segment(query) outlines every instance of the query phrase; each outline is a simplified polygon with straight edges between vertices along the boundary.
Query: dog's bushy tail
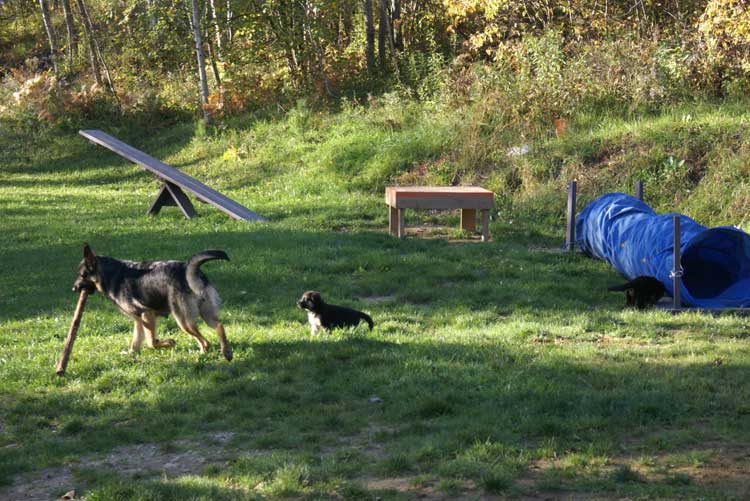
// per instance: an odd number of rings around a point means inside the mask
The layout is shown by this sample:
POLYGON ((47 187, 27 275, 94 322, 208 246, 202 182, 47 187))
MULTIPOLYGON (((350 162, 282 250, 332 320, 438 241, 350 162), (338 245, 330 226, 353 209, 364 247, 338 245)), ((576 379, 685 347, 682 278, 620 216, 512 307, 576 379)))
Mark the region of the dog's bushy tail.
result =
POLYGON ((363 319, 368 323, 369 329, 370 330, 372 330, 374 326, 374 323, 371 317, 367 314, 363 312, 359 312, 362 319, 363 319))
POLYGON ((229 260, 228 254, 221 250, 207 250, 194 255, 188 259, 186 267, 186 276, 187 282, 191 290, 196 294, 202 294, 205 288, 206 284, 205 280, 200 275, 199 270, 200 266, 207 261, 220 259, 225 260, 229 260))

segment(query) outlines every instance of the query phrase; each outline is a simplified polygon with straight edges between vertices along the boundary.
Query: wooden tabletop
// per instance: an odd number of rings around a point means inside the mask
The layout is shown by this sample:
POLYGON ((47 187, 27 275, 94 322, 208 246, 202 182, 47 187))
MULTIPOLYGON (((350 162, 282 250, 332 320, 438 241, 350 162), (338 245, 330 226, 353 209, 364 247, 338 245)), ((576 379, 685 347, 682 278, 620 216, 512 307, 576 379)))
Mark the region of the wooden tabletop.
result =
POLYGON ((491 209, 494 201, 494 193, 481 187, 471 186, 412 186, 410 187, 386 187, 385 194, 385 203, 394 208, 441 209, 491 209))
POLYGON ((398 187, 386 187, 386 193, 392 193, 399 197, 437 196, 467 196, 490 197, 494 196, 493 192, 484 188, 475 186, 402 186, 398 187))

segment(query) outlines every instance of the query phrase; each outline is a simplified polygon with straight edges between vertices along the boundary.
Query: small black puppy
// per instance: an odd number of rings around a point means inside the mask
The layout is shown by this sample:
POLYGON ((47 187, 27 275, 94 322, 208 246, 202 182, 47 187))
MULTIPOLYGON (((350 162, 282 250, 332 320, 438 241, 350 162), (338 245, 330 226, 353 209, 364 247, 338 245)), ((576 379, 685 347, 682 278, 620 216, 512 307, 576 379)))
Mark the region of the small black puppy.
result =
POLYGON ((306 291, 297 303, 297 306, 308 311, 308 320, 310 324, 311 333, 314 334, 320 329, 325 330, 329 330, 340 327, 356 327, 363 318, 368 324, 371 331, 373 328, 373 321, 370 316, 360 311, 345 307, 328 304, 324 302, 320 293, 315 291, 306 291))
POLYGON ((609 287, 608 290, 612 292, 625 292, 626 296, 626 307, 633 307, 640 310, 653 306, 666 294, 666 290, 663 284, 655 278, 650 276, 640 276, 627 283, 621 285, 609 287))

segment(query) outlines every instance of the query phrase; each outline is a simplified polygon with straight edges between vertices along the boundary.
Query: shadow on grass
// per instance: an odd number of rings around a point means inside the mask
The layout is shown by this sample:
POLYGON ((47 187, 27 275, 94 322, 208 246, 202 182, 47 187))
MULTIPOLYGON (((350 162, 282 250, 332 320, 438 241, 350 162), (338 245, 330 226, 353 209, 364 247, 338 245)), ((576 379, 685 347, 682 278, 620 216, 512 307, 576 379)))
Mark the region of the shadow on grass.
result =
POLYGON ((382 232, 361 231, 353 232, 299 231, 273 226, 248 225, 248 232, 228 230, 193 232, 188 235, 174 233, 165 238, 157 231, 133 231, 123 235, 87 234, 85 226, 72 229, 65 239, 79 244, 53 244, 21 242, 2 251, 2 260, 7 266, 0 281, 7 293, 0 296, 0 319, 22 319, 70 307, 74 299, 70 291, 81 256, 83 241, 88 241, 99 254, 125 259, 184 259, 204 249, 219 248, 228 252, 232 262, 208 264, 204 270, 217 286, 229 308, 246 308, 261 324, 291 318, 285 311, 305 289, 321 290, 334 302, 352 302, 354 297, 395 296, 399 305, 432 310, 489 310, 501 315, 520 310, 575 312, 600 302, 603 290, 611 274, 588 260, 575 256, 529 252, 523 243, 509 242, 497 234, 498 243, 481 244, 456 244, 440 239, 410 239, 399 241, 382 232))
MULTIPOLYGON (((246 342, 236 343, 236 360, 228 364, 211 356, 173 360, 154 352, 119 360, 85 358, 66 379, 47 379, 43 392, 37 385, 6 391, 2 417, 10 447, 0 447, 0 482, 8 483, 12 476, 45 465, 73 461, 82 455, 107 452, 117 445, 160 442, 203 437, 214 431, 233 431, 237 454, 283 451, 314 468, 321 464, 315 458, 339 450, 365 450, 374 443, 382 444, 384 457, 372 456, 351 475, 388 471, 402 475, 428 472, 447 477, 479 478, 497 464, 497 456, 465 457, 480 444, 489 444, 503 454, 529 459, 539 447, 553 448, 552 453, 589 448, 605 455, 618 454, 620 446, 646 431, 685 430, 677 440, 689 443, 700 430, 718 433, 722 429, 739 429, 750 411, 737 395, 750 391, 746 364, 725 364, 720 367, 704 364, 667 365, 657 360, 627 359, 601 364, 594 358, 583 360, 552 349, 543 357, 532 343, 511 345, 500 340, 485 345, 393 341, 343 334, 317 340, 246 342), (371 396, 378 396, 382 402, 370 403, 371 396)), ((258 473, 235 471, 236 475, 258 473)))

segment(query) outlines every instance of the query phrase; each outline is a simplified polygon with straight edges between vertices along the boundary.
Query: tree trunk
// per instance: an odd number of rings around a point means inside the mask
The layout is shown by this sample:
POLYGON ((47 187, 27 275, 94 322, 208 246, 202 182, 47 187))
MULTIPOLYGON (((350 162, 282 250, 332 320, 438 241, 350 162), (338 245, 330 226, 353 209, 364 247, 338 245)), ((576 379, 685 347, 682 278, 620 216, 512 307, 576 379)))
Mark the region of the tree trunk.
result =
POLYGON ((210 37, 206 36, 206 43, 210 62, 214 78, 217 88, 221 89, 222 85, 220 75, 216 61, 216 54, 210 41, 210 37))
POLYGON ((157 23, 157 18, 155 10, 154 0, 146 0, 147 13, 149 21, 149 26, 152 31, 155 28, 157 23))
POLYGON ((298 62, 301 69, 301 80, 303 85, 310 84, 312 72, 311 66, 314 62, 310 59, 315 56, 312 41, 307 42, 307 2, 296 1, 292 3, 293 7, 281 10, 279 14, 281 18, 284 12, 290 13, 286 16, 290 21, 290 25, 288 31, 290 33, 291 43, 295 45, 295 49, 298 56, 298 62))
POLYGON ((56 52, 55 35, 49 12, 48 6, 45 0, 39 0, 43 21, 47 35, 50 48, 50 60, 54 71, 56 75, 58 71, 56 60, 56 52))
POLYGON ((230 0, 226 0, 226 9, 227 31, 227 44, 231 46, 233 38, 232 24, 232 20, 233 12, 232 12, 230 0))
MULTIPOLYGON (((263 12, 271 29, 277 36, 279 41, 284 47, 288 70, 294 87, 297 88, 300 84, 300 62, 293 38, 293 22, 288 21, 289 16, 282 16, 280 10, 267 10, 263 11, 261 7, 254 3, 253 6, 257 8, 259 11, 263 12)), ((286 5, 279 6, 286 12, 286 5)))
POLYGON ((222 50, 222 46, 221 31, 219 26, 215 4, 215 0, 209 0, 210 13, 215 33, 215 48, 213 52, 217 59, 220 61, 222 60, 221 52, 222 50))
POLYGON ((319 40, 311 27, 314 15, 312 7, 309 2, 305 2, 305 10, 303 14, 303 38, 307 38, 307 44, 313 48, 317 60, 319 73, 323 81, 324 89, 326 93, 329 97, 334 97, 331 84, 325 70, 325 64, 323 51, 319 40))
POLYGON ((348 3, 343 6, 343 11, 341 19, 341 30, 342 32, 339 38, 338 46, 342 48, 347 47, 351 42, 354 29, 353 18, 353 10, 354 6, 348 3))
POLYGON ((400 80, 400 73, 398 65, 398 60, 395 48, 395 44, 393 36, 393 28, 390 22, 390 19, 387 14, 384 19, 385 21, 388 34, 389 34, 388 39, 389 50, 397 80, 401 81, 400 80))
POLYGON ((387 22, 386 24, 387 11, 385 2, 388 0, 379 0, 379 12, 378 45, 378 56, 380 69, 384 74, 386 71, 386 58, 387 30, 387 22))
POLYGON ((394 40, 396 49, 403 51, 404 47, 403 40, 403 32, 401 24, 401 0, 393 0, 393 5, 392 26, 394 34, 394 40))
POLYGON ((97 84, 102 85, 102 81, 99 67, 99 63, 103 67, 107 81, 108 87, 121 111, 121 104, 116 92, 114 86, 108 67, 104 59, 97 41, 93 24, 87 10, 84 0, 77 0, 78 5, 82 18, 85 32, 88 32, 88 37, 90 49, 92 53, 91 60, 96 70, 95 72, 97 84))
POLYGON ((68 67, 72 70, 75 55, 77 52, 77 35, 74 23, 72 10, 69 0, 62 0, 62 4, 64 12, 66 26, 68 38, 68 67))
POLYGON ((317 40, 314 44, 318 59, 318 64, 320 73, 323 80, 324 87, 326 94, 330 97, 335 97, 335 93, 333 92, 331 83, 326 73, 325 68, 323 52, 319 42, 317 40))
POLYGON ((205 68, 205 61, 202 46, 199 19, 199 11, 198 0, 191 0, 192 9, 191 24, 192 26, 199 73, 201 96, 201 101, 204 121, 210 124, 211 118, 207 108, 209 91, 208 90, 207 78, 205 68))
POLYGON ((100 70, 99 61, 97 57, 96 45, 94 40, 93 27, 83 0, 77 0, 77 4, 84 29, 85 38, 87 40, 90 63, 94 74, 95 80, 98 85, 102 85, 101 68, 100 70))
POLYGON ((374 46, 374 28, 373 17, 372 0, 364 0, 364 10, 366 30, 366 58, 368 71, 371 75, 374 74, 375 65, 374 46))

